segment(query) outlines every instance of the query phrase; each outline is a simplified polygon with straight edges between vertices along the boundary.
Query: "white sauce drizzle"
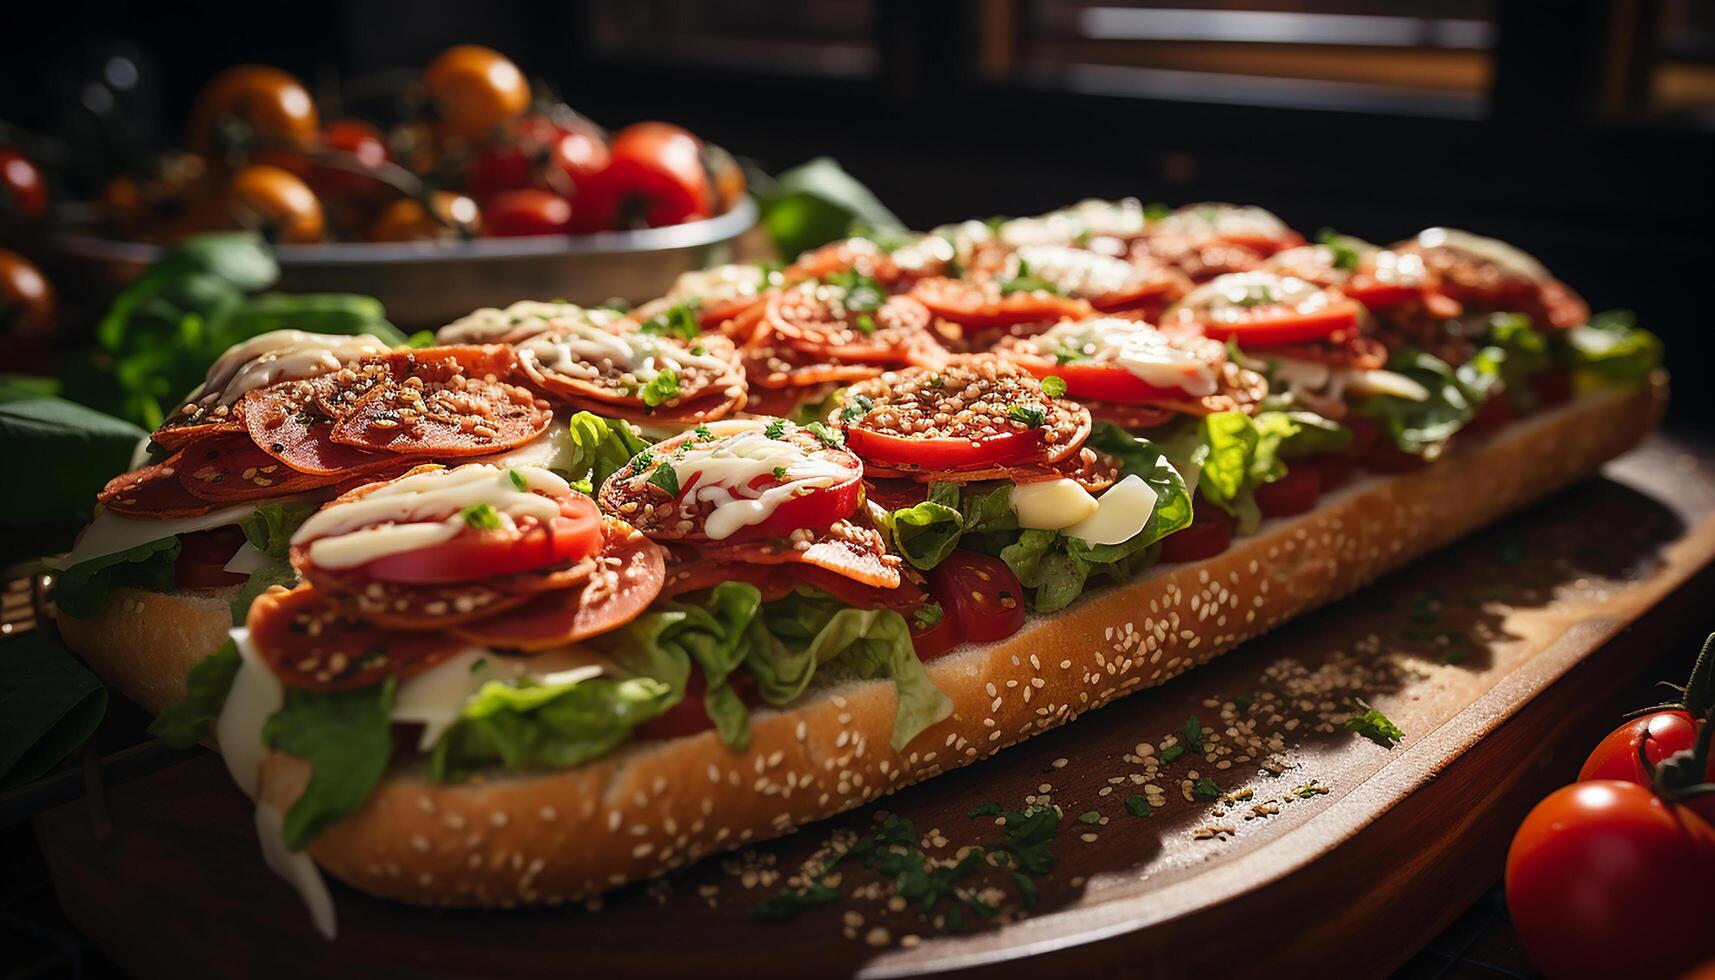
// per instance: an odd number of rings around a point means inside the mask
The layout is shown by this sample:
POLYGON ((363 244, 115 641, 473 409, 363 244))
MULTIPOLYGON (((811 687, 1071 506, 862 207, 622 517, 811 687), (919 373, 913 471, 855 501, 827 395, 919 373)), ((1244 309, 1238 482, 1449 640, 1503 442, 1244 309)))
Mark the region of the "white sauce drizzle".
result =
POLYGON ((258 335, 229 348, 211 367, 203 383, 188 398, 188 402, 198 402, 217 394, 217 404, 231 405, 251 390, 281 381, 307 379, 337 370, 342 366, 366 356, 384 353, 389 349, 383 341, 370 335, 345 336, 311 333, 295 330, 277 330, 258 335))
MULTIPOLYGON (((1027 264, 1032 275, 1050 282, 1063 294, 1077 298, 1099 297, 1124 290, 1136 274, 1136 268, 1124 260, 1076 247, 1063 245, 1032 245, 1018 248, 1015 261, 1027 264)), ((1020 270, 1014 262, 1011 266, 1014 275, 1020 270)))
POLYGON ((680 487, 690 487, 689 496, 696 501, 715 505, 704 523, 704 533, 712 540, 722 540, 746 526, 753 526, 767 519, 782 503, 810 490, 833 487, 851 480, 854 470, 831 459, 812 455, 794 442, 767 438, 765 431, 768 421, 748 419, 713 422, 708 427, 719 444, 693 447, 678 456, 657 450, 674 469, 680 487), (785 471, 781 484, 758 491, 749 484, 763 476, 772 477, 777 468, 785 471))
POLYGON ((588 323, 602 328, 619 319, 622 314, 606 309, 587 309, 572 303, 530 301, 518 301, 505 308, 481 308, 437 330, 436 339, 439 344, 476 344, 496 342, 503 337, 517 335, 521 337, 533 336, 558 327, 564 323, 588 323))
POLYGON ((1086 355, 1092 362, 1119 366, 1151 386, 1184 391, 1193 397, 1212 395, 1218 390, 1216 373, 1210 366, 1191 354, 1171 346, 1166 335, 1146 323, 1109 317, 1083 321, 1063 321, 1033 340, 1038 352, 1050 356, 1061 346, 1075 349, 1086 355))
POLYGON ((1222 275, 1198 287, 1180 301, 1175 310, 1202 311, 1208 320, 1219 323, 1237 323, 1249 320, 1255 307, 1277 304, 1287 306, 1300 314, 1309 315, 1320 311, 1329 305, 1331 296, 1320 287, 1296 276, 1288 276, 1266 271, 1249 271, 1222 275))
POLYGON ((1279 240, 1290 236, 1290 231, 1284 222, 1274 214, 1260 207, 1217 203, 1204 203, 1185 206, 1166 216, 1154 225, 1155 230, 1172 235, 1182 235, 1194 241, 1203 241, 1214 238, 1257 237, 1279 240))
POLYGON ((516 345, 521 352, 535 358, 545 369, 575 375, 588 373, 581 366, 609 361, 644 385, 668 368, 681 374, 691 367, 718 375, 731 371, 730 363, 712 355, 695 353, 684 347, 666 342, 658 335, 640 332, 617 334, 587 322, 569 321, 556 325, 553 331, 532 337, 516 345))
POLYGON ((1520 249, 1502 241, 1453 228, 1433 227, 1420 232, 1415 242, 1423 248, 1445 248, 1478 260, 1492 263, 1514 276, 1533 281, 1543 281, 1552 278, 1546 267, 1534 257, 1520 249))

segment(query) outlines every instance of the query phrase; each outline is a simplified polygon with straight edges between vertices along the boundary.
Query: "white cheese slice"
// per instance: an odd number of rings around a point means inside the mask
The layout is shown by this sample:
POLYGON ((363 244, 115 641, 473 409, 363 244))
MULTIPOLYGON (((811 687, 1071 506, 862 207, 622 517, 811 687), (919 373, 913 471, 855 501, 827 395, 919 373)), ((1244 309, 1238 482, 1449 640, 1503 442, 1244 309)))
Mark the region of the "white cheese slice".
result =
POLYGON ((260 659, 250 641, 248 630, 241 627, 232 629, 230 635, 241 657, 241 664, 215 726, 214 734, 227 770, 242 791, 253 800, 257 797, 260 763, 267 753, 262 736, 264 721, 284 704, 283 687, 271 670, 260 659))
POLYGON ((1057 530, 1075 525, 1092 517, 1098 512, 1098 501, 1072 479, 1061 478, 1054 480, 1013 486, 1009 500, 1021 528, 1032 529, 1057 530))
POLYGON ((337 917, 332 897, 318 868, 308 853, 291 851, 284 842, 283 831, 284 815, 278 808, 268 804, 258 804, 255 813, 255 823, 266 865, 296 890, 309 911, 315 928, 326 940, 333 940, 337 934, 337 917))
POLYGON ((503 468, 511 467, 534 466, 561 472, 569 472, 576 449, 572 439, 567 417, 558 415, 543 434, 523 445, 504 453, 478 459, 503 468))
POLYGON ((124 517, 105 510, 99 511, 93 521, 80 535, 70 553, 46 560, 51 567, 63 569, 92 559, 114 554, 167 537, 241 523, 255 511, 257 504, 253 502, 215 510, 197 517, 162 520, 143 520, 124 517))
POLYGON ((264 552, 254 546, 247 540, 223 567, 223 571, 231 573, 249 575, 272 563, 273 559, 264 552))
POLYGON ((393 722, 422 724, 423 728, 417 744, 418 751, 428 754, 452 725, 457 722, 470 698, 488 681, 511 680, 528 676, 543 684, 571 684, 603 675, 604 669, 585 648, 574 645, 525 657, 498 654, 481 647, 469 648, 431 668, 398 683, 392 715, 393 722))
POLYGON ((1142 531, 1153 512, 1158 495, 1146 482, 1132 473, 1102 494, 1097 513, 1065 529, 1066 536, 1077 538, 1094 545, 1111 545, 1123 543, 1142 531))
POLYGON ((1431 395, 1430 391, 1419 382, 1403 374, 1384 370, 1346 371, 1344 391, 1349 394, 1390 396, 1412 401, 1427 401, 1431 395))

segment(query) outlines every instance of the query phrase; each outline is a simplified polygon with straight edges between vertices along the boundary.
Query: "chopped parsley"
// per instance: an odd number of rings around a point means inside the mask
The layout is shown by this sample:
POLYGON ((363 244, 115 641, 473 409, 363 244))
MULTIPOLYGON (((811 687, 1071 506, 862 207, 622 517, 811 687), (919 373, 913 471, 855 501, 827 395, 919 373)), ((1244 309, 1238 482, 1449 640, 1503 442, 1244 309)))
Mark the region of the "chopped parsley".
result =
POLYGON ((1057 364, 1067 364, 1089 359, 1089 355, 1085 353, 1081 347, 1072 345, 1062 342, 1055 347, 1054 357, 1057 364))
POLYGON ((499 512, 487 501, 466 507, 459 513, 469 527, 479 530, 499 530, 502 526, 502 521, 499 512))
POLYGON ((842 435, 838 432, 830 429, 823 423, 819 421, 813 421, 802 427, 813 435, 827 447, 836 448, 843 445, 844 440, 842 435))
POLYGON ((646 321, 639 328, 641 332, 656 335, 676 337, 687 340, 696 339, 701 333, 701 325, 698 313, 700 304, 697 299, 693 298, 672 306, 646 321))
POLYGON ((926 381, 926 386, 933 390, 938 390, 944 387, 945 382, 943 377, 938 374, 932 374, 926 381))
POLYGON ((678 498, 680 491, 680 486, 676 470, 671 464, 664 462, 651 473, 647 482, 665 491, 670 497, 678 498))
POLYGON ((785 420, 776 418, 769 422, 765 428, 764 433, 766 438, 778 440, 784 437, 786 424, 785 420))
POLYGON ((470 666, 469 673, 473 675, 484 669, 487 665, 486 657, 478 657, 470 666))
POLYGON ((1101 816, 1100 811, 1092 810, 1081 813, 1078 818, 1080 822, 1087 824, 1094 824, 1099 823, 1101 816))
POLYGON ((1275 300, 1272 289, 1267 285, 1258 283, 1246 287, 1243 295, 1234 300, 1235 304, 1241 307, 1248 308, 1272 304, 1275 300))
POLYGON ((856 313, 872 313, 882 306, 886 298, 885 290, 876 280, 852 268, 828 276, 824 281, 844 291, 843 304, 847 310, 856 313))
POLYGON ((1315 796, 1326 794, 1330 791, 1328 787, 1313 781, 1294 788, 1292 792, 1294 796, 1300 799, 1309 799, 1315 796))
POLYGON ((707 440, 712 438, 712 432, 707 425, 699 424, 694 427, 692 431, 695 437, 700 440, 707 440))
POLYGON ((988 816, 999 816, 1003 814, 1003 810, 998 803, 991 802, 977 807, 971 810, 967 816, 974 818, 988 816))
POLYGON ((1202 748, 1204 743, 1204 731, 1199 718, 1195 715, 1191 715, 1183 727, 1184 743, 1191 748, 1202 748))
POLYGON ((781 481, 785 481, 788 472, 786 466, 776 466, 771 471, 774 478, 781 481))
POLYGON ((513 486, 520 491, 528 491, 528 484, 524 476, 515 469, 508 469, 508 476, 513 486))
POLYGON ((1125 798, 1123 804, 1128 813, 1137 817, 1147 817, 1151 815, 1154 808, 1144 796, 1134 794, 1125 798))
POLYGON ((670 368, 664 368, 641 389, 641 397, 645 404, 651 408, 656 407, 676 397, 680 393, 677 372, 670 368))
POLYGON ((1033 274, 1028 262, 1021 259, 1018 264, 1018 269, 1014 276, 1000 282, 999 289, 1002 296, 1006 296, 1021 292, 1043 292, 1058 294, 1059 290, 1053 283, 1033 274))
POLYGON ((931 600, 923 602, 913 614, 914 624, 921 629, 927 629, 936 625, 944 619, 945 613, 943 607, 936 601, 931 600))
POLYGON ((1381 712, 1377 709, 1364 704, 1364 711, 1347 719, 1344 723, 1346 729, 1369 739, 1384 747, 1390 747, 1405 737, 1405 733, 1381 712))
POLYGON ((847 421, 855 420, 868 413, 874 406, 873 400, 862 394, 852 394, 850 401, 840 410, 840 419, 847 421))
POLYGON ((1334 268, 1347 271, 1356 270, 1361 259, 1361 252, 1353 245, 1354 239, 1337 233, 1330 229, 1324 228, 1318 233, 1317 242, 1331 249, 1334 268))
POLYGON ((1162 749, 1158 757, 1163 765, 1167 765, 1176 761, 1184 755, 1186 751, 1185 746, 1179 742, 1162 749))
POLYGON ((1042 427, 1046 425, 1047 417, 1046 409, 1040 405, 1032 404, 1014 404, 1008 407, 1007 415, 1010 419, 1031 427, 1042 427))
POLYGON ((854 325, 859 332, 865 335, 872 335, 877 329, 877 324, 872 314, 866 312, 858 315, 854 321, 854 325))
POLYGON ((1041 380, 1041 389, 1045 395, 1051 398, 1058 398, 1064 396, 1067 390, 1067 384, 1065 380, 1058 376, 1049 375, 1041 380))
POLYGON ((1206 776, 1197 780, 1193 785, 1193 793, 1198 799, 1207 800, 1218 799, 1222 794, 1220 787, 1211 779, 1206 776))

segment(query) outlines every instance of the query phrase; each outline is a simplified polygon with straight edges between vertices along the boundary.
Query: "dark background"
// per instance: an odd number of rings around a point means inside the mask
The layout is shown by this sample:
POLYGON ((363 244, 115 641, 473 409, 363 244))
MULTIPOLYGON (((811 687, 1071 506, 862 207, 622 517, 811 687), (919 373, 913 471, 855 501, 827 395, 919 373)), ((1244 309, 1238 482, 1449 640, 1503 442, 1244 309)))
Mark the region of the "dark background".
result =
MULTIPOLYGON (((509 0, 368 0, 264 5, 205 0, 167 4, 75 2, 12 13, 0 39, 0 119, 31 130, 83 130, 90 141, 173 136, 196 89, 218 69, 242 62, 274 63, 297 74, 328 104, 406 81, 445 45, 472 40, 498 47, 588 115, 611 127, 644 118, 669 118, 774 171, 823 153, 836 157, 914 227, 985 214, 1035 212, 1086 196, 1135 196, 1174 204, 1202 200, 1254 201, 1310 234, 1325 225, 1387 243, 1431 224, 1451 224, 1517 242, 1586 294, 1595 308, 1630 307, 1667 341, 1675 365, 1700 362, 1712 289, 1710 227, 1715 213, 1715 5, 1688 0, 1214 2, 1190 0, 1127 6, 1066 0, 830 0, 826 2, 643 0, 532 4, 509 0), (142 67, 137 86, 92 95, 89 85, 117 53, 142 67), (87 101, 121 98, 120 126, 90 124, 87 101)), ((1674 404, 1678 419, 1702 422, 1715 417, 1715 398, 1681 381, 1674 404)))

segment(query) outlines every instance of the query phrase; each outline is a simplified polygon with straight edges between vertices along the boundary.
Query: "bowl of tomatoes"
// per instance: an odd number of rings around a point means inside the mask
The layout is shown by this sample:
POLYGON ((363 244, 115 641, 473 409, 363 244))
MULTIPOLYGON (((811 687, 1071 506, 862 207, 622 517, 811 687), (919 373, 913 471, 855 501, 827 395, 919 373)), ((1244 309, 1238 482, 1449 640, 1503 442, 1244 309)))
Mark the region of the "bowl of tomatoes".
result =
POLYGON ((328 120, 304 84, 280 69, 249 64, 226 70, 207 83, 191 107, 183 147, 164 154, 143 172, 114 174, 97 200, 76 207, 74 223, 51 234, 56 257, 114 285, 140 274, 168 245, 192 235, 221 230, 255 230, 274 246, 281 268, 281 289, 300 292, 357 292, 377 296, 402 325, 437 326, 481 306, 503 305, 523 295, 589 304, 659 295, 682 272, 733 259, 739 240, 757 221, 743 171, 726 151, 669 122, 644 121, 609 132, 529 80, 506 56, 478 45, 459 45, 440 54, 411 82, 394 87, 368 117, 344 113, 328 120))

